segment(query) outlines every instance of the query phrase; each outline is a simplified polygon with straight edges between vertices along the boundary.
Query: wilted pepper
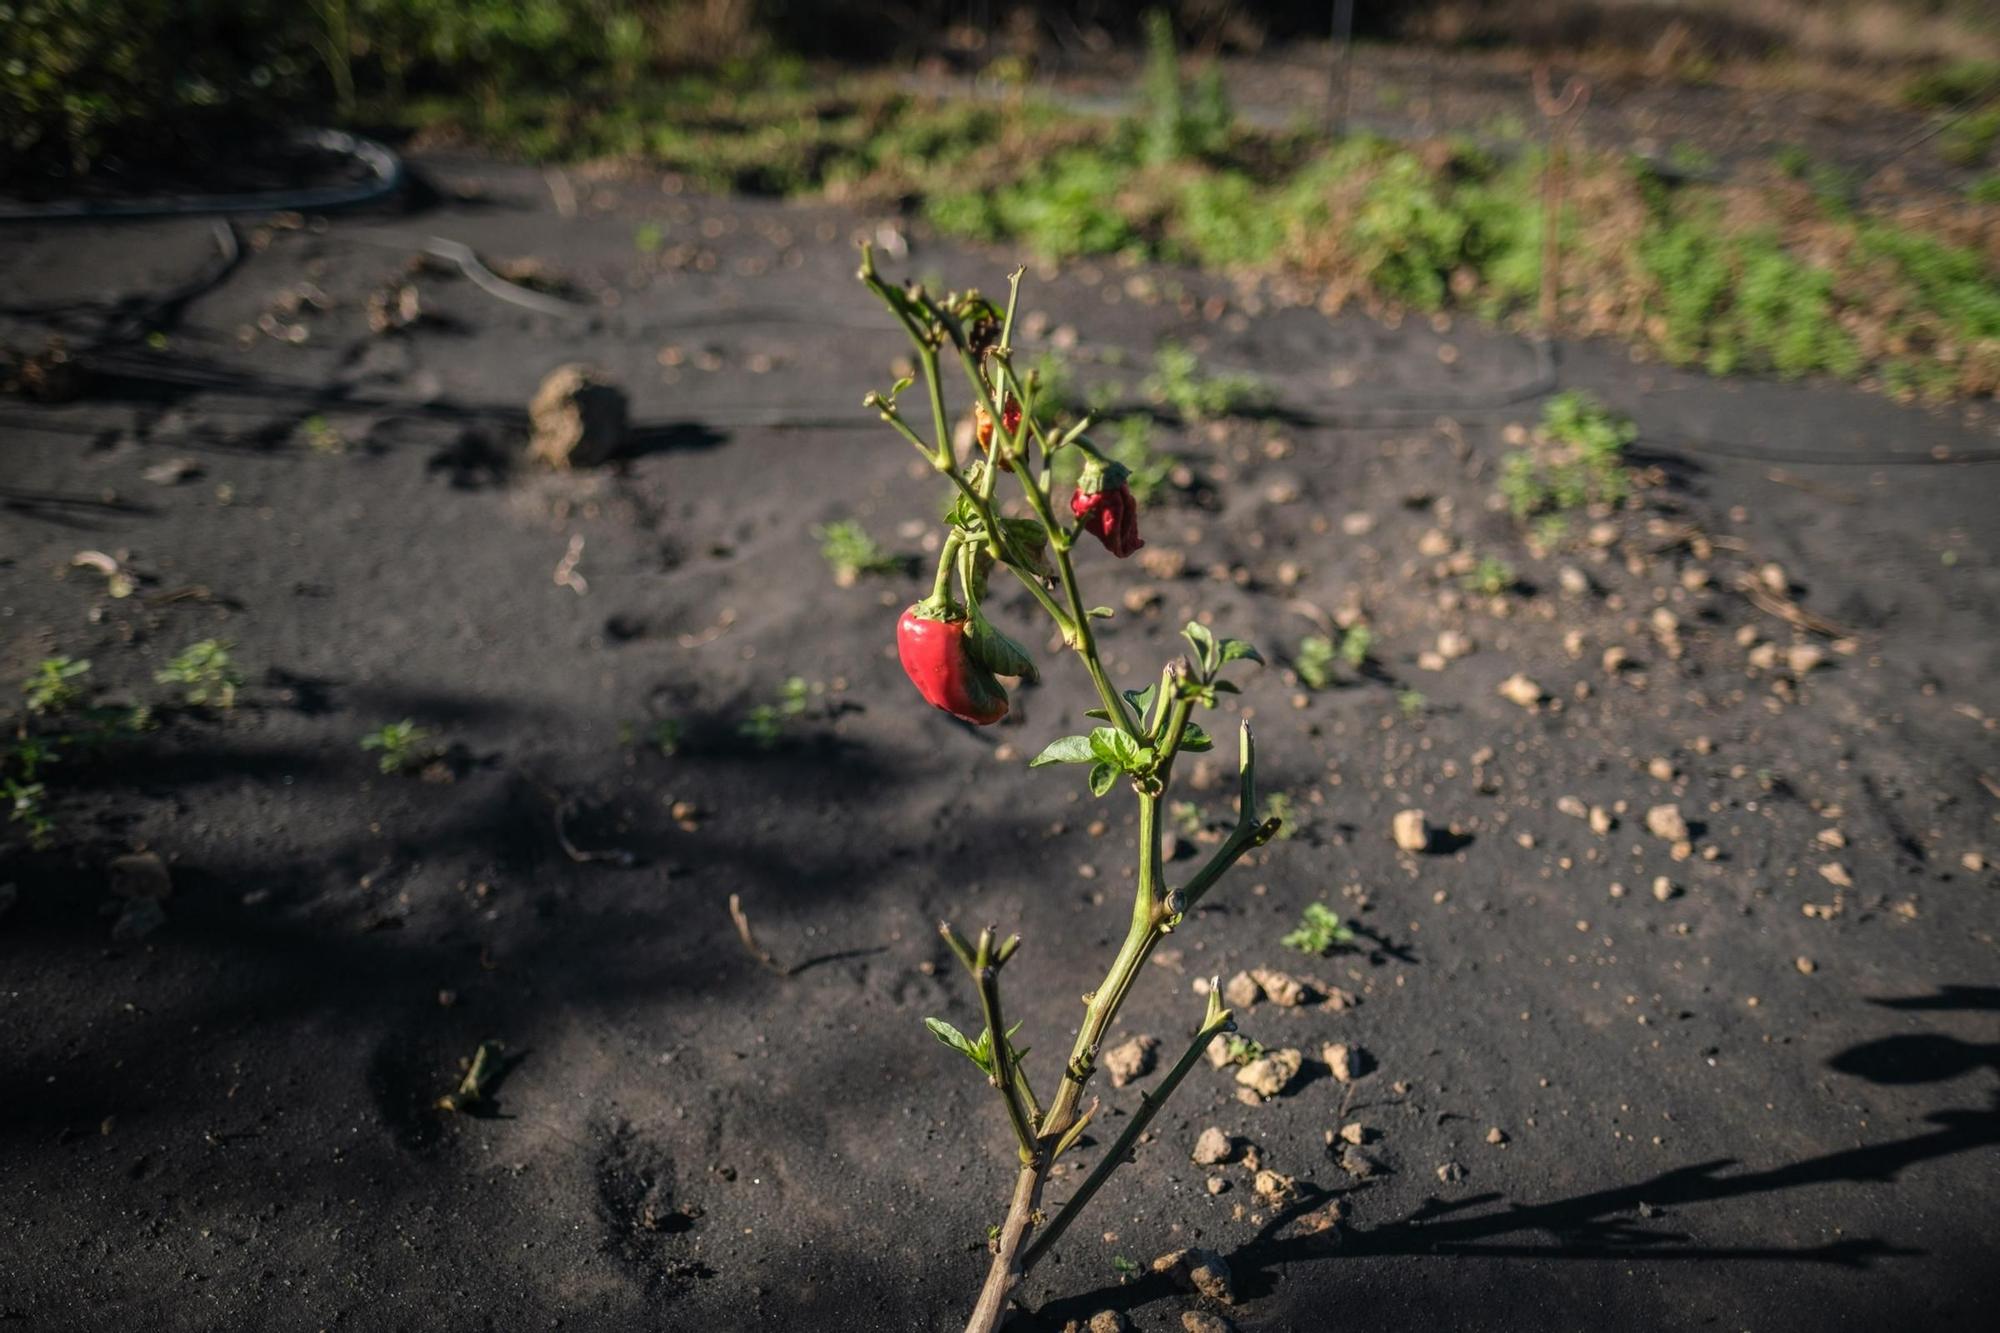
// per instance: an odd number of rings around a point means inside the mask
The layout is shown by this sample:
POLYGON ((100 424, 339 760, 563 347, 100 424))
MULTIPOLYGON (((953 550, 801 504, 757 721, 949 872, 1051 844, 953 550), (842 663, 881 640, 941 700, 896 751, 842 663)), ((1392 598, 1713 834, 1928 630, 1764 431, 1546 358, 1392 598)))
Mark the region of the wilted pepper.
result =
POLYGON ((921 601, 908 608, 900 618, 897 631, 898 654, 904 670, 925 700, 934 706, 974 725, 990 725, 1007 715, 1009 698, 993 673, 974 656, 968 639, 974 623, 953 607, 921 601))
MULTIPOLYGON (((981 450, 991 455, 994 426, 991 415, 983 405, 975 405, 974 412, 977 439, 981 450)), ((1003 401, 1001 423, 1007 439, 1011 442, 1020 428, 1022 417, 1022 409, 1017 399, 1010 395, 1003 401)), ((1000 462, 1001 470, 1011 473, 1014 469, 1010 458, 1003 456, 1000 462)))
POLYGON ((1137 503, 1129 488, 1129 470, 1119 463, 1091 458, 1085 465, 1071 501, 1072 513, 1080 519, 1085 530, 1097 536, 1106 549, 1119 558, 1127 557, 1145 545, 1138 532, 1137 503))

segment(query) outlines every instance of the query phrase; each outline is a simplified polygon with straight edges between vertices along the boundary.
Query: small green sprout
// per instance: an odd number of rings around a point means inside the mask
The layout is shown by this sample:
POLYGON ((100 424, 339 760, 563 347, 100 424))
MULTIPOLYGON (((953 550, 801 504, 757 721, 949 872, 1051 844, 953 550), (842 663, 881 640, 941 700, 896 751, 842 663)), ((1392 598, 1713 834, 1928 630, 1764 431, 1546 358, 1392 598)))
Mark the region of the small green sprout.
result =
POLYGON ((1468 589, 1486 597, 1500 596, 1514 587, 1517 581, 1517 573, 1511 565, 1497 557, 1487 556, 1481 558, 1474 570, 1464 576, 1463 582, 1468 589))
POLYGON ((45 850, 52 844, 55 825, 43 806, 48 793, 43 783, 18 781, 12 778, 0 779, 0 801, 7 805, 9 822, 19 824, 25 829, 30 846, 35 850, 45 850))
POLYGON ((1243 1065, 1251 1063, 1266 1054, 1266 1048, 1259 1042, 1252 1038, 1236 1034, 1224 1034, 1221 1039, 1223 1049, 1228 1062, 1233 1065, 1243 1065))
POLYGON ((1405 689, 1397 693, 1397 703, 1400 711, 1405 720, 1414 721, 1423 715, 1428 706, 1428 699, 1423 693, 1414 689, 1405 689))
POLYGON ((37 715, 55 715, 68 711, 82 702, 85 691, 76 683, 92 669, 90 661, 59 656, 41 660, 33 675, 22 683, 28 710, 37 715))
POLYGON ((232 659, 230 642, 210 638, 190 645, 154 676, 159 683, 184 686, 184 702, 196 706, 212 706, 224 709, 233 708, 237 690, 244 682, 232 659))
POLYGON ((343 436, 323 415, 313 414, 305 419, 303 426, 306 442, 314 452, 327 455, 337 455, 345 452, 346 442, 343 436))
POLYGON ((805 715, 810 708, 812 688, 803 677, 793 676, 785 682, 776 704, 763 704, 753 707, 738 724, 737 733, 761 749, 770 750, 781 741, 787 723, 805 715))
POLYGON ((1334 668, 1336 661, 1354 673, 1359 671, 1369 656, 1374 640, 1373 632, 1366 625, 1356 625, 1336 635, 1312 635, 1302 639, 1292 662, 1302 683, 1312 690, 1324 690, 1338 683, 1334 668))
POLYGON ((820 539, 822 556, 832 571, 837 587, 851 587, 863 576, 895 573, 904 567, 904 561, 884 550, 858 521, 841 520, 813 528, 813 535, 820 539))
POLYGON ((1312 955, 1321 956, 1352 943, 1355 934, 1342 920, 1340 916, 1323 903, 1315 901, 1305 905, 1298 926, 1281 938, 1281 945, 1312 955))
POLYGON ((384 774, 407 773, 421 768, 436 757, 437 751, 432 732, 406 718, 399 721, 385 724, 361 738, 360 747, 364 750, 379 751, 378 768, 384 774))

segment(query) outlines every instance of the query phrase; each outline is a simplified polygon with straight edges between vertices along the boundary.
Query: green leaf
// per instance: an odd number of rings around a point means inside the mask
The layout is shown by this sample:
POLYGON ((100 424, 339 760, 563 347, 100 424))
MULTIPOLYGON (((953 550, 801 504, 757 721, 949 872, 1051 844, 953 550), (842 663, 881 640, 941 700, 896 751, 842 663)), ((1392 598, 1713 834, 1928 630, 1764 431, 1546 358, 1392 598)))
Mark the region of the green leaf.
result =
POLYGON ((1126 690, 1124 696, 1137 712, 1142 716, 1149 710, 1158 687, 1157 682, 1141 690, 1126 690))
POLYGON ((1149 761, 1151 753, 1130 736, 1111 727, 1095 728, 1089 738, 1091 754, 1097 760, 1126 773, 1136 773, 1149 761))
POLYGON ((1109 606, 1098 606, 1087 609, 1086 615, 1090 618, 1109 619, 1116 614, 1109 606))
POLYGON ((1094 796, 1103 797, 1114 784, 1118 775, 1118 769, 1112 765, 1100 762, 1093 767, 1089 775, 1089 784, 1094 796))
POLYGON ((1205 674, 1212 673, 1216 665, 1216 650, 1214 636, 1208 628, 1197 621, 1190 621, 1182 631, 1183 637, 1187 639, 1194 648, 1205 674))
POLYGON ((984 1068, 974 1043, 950 1024, 940 1019, 928 1017, 923 1022, 937 1040, 957 1051, 984 1068))
POLYGON ((1213 738, 1197 724, 1190 722, 1186 726, 1180 748, 1184 752, 1199 753, 1213 749, 1213 738))
POLYGON ((1211 689, 1216 692, 1239 694, 1241 689, 1233 683, 1226 680, 1218 680, 1212 683, 1211 689))
POLYGON ((1030 761, 1030 768, 1054 764, 1068 764, 1092 762, 1094 755, 1090 737, 1085 735, 1072 735, 1059 738, 1049 743, 1039 755, 1030 761))
POLYGON ((1264 660, 1254 645, 1246 641, 1234 639, 1224 639, 1220 645, 1220 657, 1222 664, 1241 659, 1248 659, 1263 665, 1264 660))
POLYGON ((1092 708, 1085 711, 1085 716, 1108 721, 1110 720, 1110 715, 1108 711, 1102 708, 1092 708))

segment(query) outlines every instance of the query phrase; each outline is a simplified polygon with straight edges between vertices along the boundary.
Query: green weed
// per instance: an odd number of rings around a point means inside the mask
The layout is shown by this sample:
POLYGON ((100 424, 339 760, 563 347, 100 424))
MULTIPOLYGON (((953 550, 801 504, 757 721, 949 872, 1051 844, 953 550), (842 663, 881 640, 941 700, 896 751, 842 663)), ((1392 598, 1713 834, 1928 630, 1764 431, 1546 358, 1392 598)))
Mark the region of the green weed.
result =
POLYGON ((396 722, 387 723, 360 738, 360 747, 366 751, 378 751, 378 767, 382 773, 391 775, 408 773, 420 770, 438 756, 439 748, 431 731, 406 718, 396 722))
POLYGON ((1306 904, 1297 927, 1283 936, 1280 942, 1283 946, 1316 956, 1323 956, 1338 948, 1351 944, 1354 939, 1354 931, 1343 922, 1340 916, 1323 903, 1315 901, 1306 904))
POLYGON ((244 681, 233 660, 230 644, 225 640, 208 639, 189 645, 154 676, 158 683, 182 685, 184 702, 195 707, 211 706, 223 709, 233 708, 237 691, 244 681))

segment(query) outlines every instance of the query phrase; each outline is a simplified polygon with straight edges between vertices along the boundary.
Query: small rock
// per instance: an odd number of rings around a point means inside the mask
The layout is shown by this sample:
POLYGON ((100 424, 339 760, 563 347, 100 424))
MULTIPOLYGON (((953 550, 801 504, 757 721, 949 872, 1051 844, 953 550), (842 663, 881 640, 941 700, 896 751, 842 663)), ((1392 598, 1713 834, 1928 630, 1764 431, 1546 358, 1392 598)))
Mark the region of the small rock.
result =
POLYGON ((1677 896, 1678 890, 1671 880, 1665 876, 1655 877, 1652 887, 1653 896, 1660 902, 1666 902, 1677 896))
POLYGON ((1114 1088, 1123 1087, 1132 1081, 1151 1072, 1155 1064, 1155 1053, 1159 1043, 1157 1038, 1143 1034, 1132 1037, 1107 1051, 1102 1058, 1102 1067, 1110 1077, 1114 1088))
POLYGON ((1508 1141, 1508 1136, 1498 1126, 1490 1128, 1485 1137, 1485 1142, 1490 1145, 1505 1145, 1508 1141))
POLYGON ((1846 839, 1841 829, 1829 827, 1819 831, 1816 836, 1816 840, 1822 845, 1836 849, 1840 849, 1846 847, 1846 839))
POLYGON ((1795 961, 1796 970, 1804 975, 1812 975, 1817 969, 1814 960, 1806 956, 1798 956, 1795 961))
POLYGON ((1406 809, 1396 813, 1392 820, 1392 836, 1397 846, 1405 852, 1416 853, 1424 851, 1430 844, 1431 833, 1422 810, 1406 809))
POLYGON ((1815 644, 1795 644, 1786 651, 1786 666, 1794 677, 1804 677, 1825 662, 1825 651, 1815 644))
POLYGON ((1183 1312, 1181 1320, 1184 1333, 1237 1333, 1237 1326, 1227 1318, 1205 1311, 1192 1310, 1183 1312))
POLYGON ((1537 683, 1518 671, 1501 683, 1497 690, 1501 695, 1521 707, 1533 709, 1543 697, 1543 690, 1537 683))
POLYGON ((1361 537, 1370 534, 1375 527, 1376 517, 1371 511, 1361 510, 1345 514, 1340 522, 1344 535, 1351 537, 1361 537))
POLYGON ((1614 825, 1614 820, 1611 814, 1602 806, 1592 806, 1588 813, 1588 823, 1593 832, 1601 836, 1608 834, 1614 825))
POLYGON ((1151 1268, 1154 1273, 1166 1275, 1178 1286, 1224 1304, 1233 1304, 1235 1295, 1229 1266, 1221 1254, 1212 1250, 1189 1248, 1161 1255, 1153 1261, 1151 1268))
POLYGON ((1296 1226, 1301 1234, 1319 1234, 1338 1229, 1344 1219, 1343 1211, 1337 1201, 1329 1201, 1325 1206, 1297 1219, 1296 1226))
POLYGON ((1819 874, 1829 882, 1843 889, 1853 887, 1853 882, 1848 871, 1840 862, 1830 862, 1819 866, 1819 874))
POLYGON ((1213 1196, 1219 1195, 1230 1188, 1230 1182, 1223 1176, 1218 1175, 1208 1177, 1206 1183, 1207 1191, 1213 1196))
POLYGON ((142 472, 142 477, 152 485, 171 486, 200 475, 202 470, 192 459, 181 457, 168 459, 147 468, 142 472))
POLYGON ((1603 650, 1600 661, 1601 670, 1608 675, 1616 675, 1624 668, 1628 660, 1628 654, 1622 646, 1614 645, 1603 650))
POLYGON ((1465 657, 1474 651, 1474 644, 1470 637, 1458 630, 1447 629, 1440 632, 1437 641, 1437 653, 1448 661, 1465 657))
POLYGON ((1367 1142, 1369 1135, 1368 1129, 1358 1122, 1351 1122, 1342 1126, 1339 1132, 1340 1139, 1347 1144, 1358 1146, 1367 1142))
POLYGON ((1448 1161, 1437 1168, 1436 1175, 1441 1183, 1450 1184, 1455 1184, 1464 1180, 1467 1174, 1465 1168, 1460 1164, 1454 1161, 1448 1161))
POLYGON ((1669 803, 1650 807, 1646 816, 1646 826, 1654 836, 1673 843, 1689 841, 1689 830, 1686 820, 1677 804, 1669 803))
POLYGON ((1296 1196, 1296 1184, 1293 1178, 1267 1168, 1257 1172, 1254 1178, 1253 1190, 1259 1201, 1267 1207, 1277 1208, 1296 1196))
POLYGON ((1250 975, 1268 999, 1280 1007, 1296 1007, 1309 1002, 1313 998, 1313 992, 1302 982, 1286 973, 1266 968, 1251 969, 1250 975))
POLYGON ((108 872, 110 892, 119 898, 164 901, 172 895, 170 874, 157 853, 145 852, 116 857, 109 863, 108 872))
POLYGON ((1128 1318, 1120 1311, 1104 1310, 1093 1315, 1087 1325, 1087 1333, 1131 1333, 1132 1326, 1128 1318))
POLYGON ((1439 559, 1451 554, 1454 547, 1453 539, 1440 529, 1432 528, 1421 534, 1417 544, 1417 553, 1427 559, 1439 559))
POLYGON ((1239 971, 1224 984, 1223 993, 1225 1004, 1233 1010, 1247 1010, 1263 998, 1263 989, 1248 972, 1239 971))
POLYGON ((1194 1163, 1202 1165, 1218 1165, 1230 1161, 1237 1153, 1234 1139, 1219 1127, 1210 1126, 1199 1135, 1191 1157, 1194 1163))
POLYGON ((1986 862, 1982 853, 1976 850, 1964 853, 1961 858, 1961 864, 1967 871, 1978 872, 1985 868, 1986 862))
POLYGON ((1335 1078, 1343 1084, 1350 1083, 1370 1072, 1374 1067, 1374 1060, 1363 1048, 1345 1043, 1329 1043, 1322 1048, 1322 1058, 1335 1078))
POLYGON ((612 458, 624 447, 628 426, 628 399, 606 374, 576 362, 558 367, 544 379, 528 405, 531 424, 530 454, 546 465, 560 469, 595 466, 612 458))
POLYGON ((1386 1174, 1386 1167, 1380 1158, 1358 1147, 1345 1146, 1340 1153, 1338 1160, 1341 1169, 1357 1179, 1368 1179, 1386 1174))
POLYGON ((1767 591, 1780 596, 1788 594, 1790 587, 1790 580, 1783 566, 1775 562, 1769 562, 1762 566, 1758 573, 1759 581, 1767 591))
POLYGON ((1674 764, 1664 756, 1659 756, 1649 761, 1648 770, 1651 777, 1662 783, 1672 783, 1677 776, 1674 764))
POLYGON ((1580 597, 1586 595, 1592 590, 1589 576, 1573 565, 1565 565, 1558 570, 1558 582, 1563 594, 1580 597))
POLYGON ((1266 1100, 1276 1097, 1285 1090, 1301 1070, 1303 1063, 1302 1053, 1293 1047, 1269 1052, 1238 1069, 1235 1082, 1266 1100))
POLYGON ((1588 818, 1588 809, 1581 799, 1573 795, 1565 795, 1558 798, 1556 805, 1558 812, 1571 817, 1581 819, 1588 818))

